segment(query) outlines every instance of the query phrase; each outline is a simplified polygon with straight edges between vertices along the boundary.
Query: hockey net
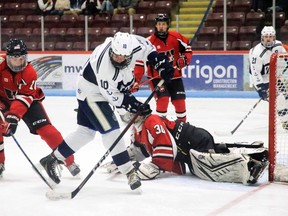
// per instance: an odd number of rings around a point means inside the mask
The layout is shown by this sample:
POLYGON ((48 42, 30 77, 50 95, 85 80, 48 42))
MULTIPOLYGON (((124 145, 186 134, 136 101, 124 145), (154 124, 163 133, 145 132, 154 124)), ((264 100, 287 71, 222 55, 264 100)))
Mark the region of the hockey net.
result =
POLYGON ((273 181, 288 182, 288 53, 275 53, 271 55, 270 64, 269 91, 269 163, 269 181, 273 181))

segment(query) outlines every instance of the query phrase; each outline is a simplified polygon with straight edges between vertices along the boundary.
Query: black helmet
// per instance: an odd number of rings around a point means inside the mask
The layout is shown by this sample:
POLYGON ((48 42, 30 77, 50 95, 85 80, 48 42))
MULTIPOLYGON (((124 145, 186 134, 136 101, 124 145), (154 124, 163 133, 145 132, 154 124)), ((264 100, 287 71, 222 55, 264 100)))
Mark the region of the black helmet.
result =
POLYGON ((27 47, 25 43, 21 39, 13 38, 15 39, 10 39, 6 48, 6 54, 10 56, 15 56, 26 55, 27 53, 27 47))
POLYGON ((8 67, 14 72, 19 72, 23 70, 27 65, 27 47, 25 43, 21 39, 13 38, 15 39, 10 39, 6 48, 7 62, 8 67), (22 64, 16 66, 11 63, 11 58, 23 58, 24 60, 22 64))
POLYGON ((170 28, 170 19, 167 14, 157 14, 155 20, 155 25, 159 22, 166 22, 168 26, 167 31, 165 32, 161 32, 157 31, 157 29, 155 26, 155 35, 160 38, 165 39, 167 37, 169 26, 170 28))

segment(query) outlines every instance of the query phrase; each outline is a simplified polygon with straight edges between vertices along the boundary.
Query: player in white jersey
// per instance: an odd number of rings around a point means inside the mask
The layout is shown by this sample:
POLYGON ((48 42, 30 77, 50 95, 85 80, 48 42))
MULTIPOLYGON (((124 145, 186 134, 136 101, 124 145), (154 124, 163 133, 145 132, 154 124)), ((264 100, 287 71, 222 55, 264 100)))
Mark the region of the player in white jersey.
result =
MULTIPOLYGON (((104 43, 95 48, 80 74, 77 85, 77 97, 78 103, 77 122, 78 126, 77 130, 68 135, 54 152, 39 161, 45 169, 51 179, 60 181, 59 177, 55 171, 56 166, 87 143, 93 140, 97 131, 101 132, 104 145, 108 150, 120 134, 120 127, 113 110, 110 105, 119 108, 123 108, 129 112, 133 113, 140 112, 142 116, 151 113, 150 106, 139 102, 129 91, 135 81, 133 73, 134 66, 137 59, 148 60, 160 73, 160 75, 164 80, 169 82, 173 76, 174 69, 165 56, 159 55, 154 46, 147 40, 141 36, 131 35, 127 33, 117 32, 114 36, 106 39, 104 43)), ((133 190, 141 186, 140 180, 130 160, 123 137, 110 153, 114 162, 122 173, 127 175, 129 186, 133 190)))
MULTIPOLYGON (((261 99, 268 101, 269 78, 270 64, 270 58, 273 53, 280 53, 287 52, 283 46, 281 41, 276 40, 276 33, 275 29, 271 26, 265 26, 261 32, 261 42, 251 49, 250 48, 249 54, 250 74, 253 84, 261 99)), ((283 126, 283 128, 288 130, 288 108, 282 110, 278 110, 278 114, 283 126)), ((287 95, 283 102, 288 104, 288 97, 287 95)))

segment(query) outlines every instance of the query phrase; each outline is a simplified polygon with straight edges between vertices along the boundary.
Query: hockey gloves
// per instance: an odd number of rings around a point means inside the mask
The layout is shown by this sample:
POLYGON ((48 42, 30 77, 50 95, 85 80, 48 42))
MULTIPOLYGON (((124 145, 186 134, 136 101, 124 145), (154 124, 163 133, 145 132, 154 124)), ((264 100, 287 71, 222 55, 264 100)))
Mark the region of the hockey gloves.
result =
POLYGON ((178 71, 179 70, 180 70, 186 66, 187 64, 187 60, 186 56, 180 56, 177 61, 176 63, 178 71))
POLYGON ((20 120, 16 115, 9 113, 5 116, 4 130, 3 128, 3 135, 8 137, 9 136, 10 136, 15 133, 18 125, 19 120, 20 120))
POLYGON ((133 95, 129 94, 124 94, 124 98, 122 103, 121 108, 123 108, 129 112, 131 113, 135 113, 140 112, 141 117, 142 116, 149 115, 152 111, 149 104, 144 104, 138 101, 133 95))
POLYGON ((268 95, 269 83, 263 83, 259 84, 255 87, 257 87, 257 91, 259 95, 259 97, 263 100, 269 101, 268 100, 268 95))
POLYGON ((174 75, 174 69, 173 67, 166 56, 159 55, 158 60, 154 67, 158 72, 161 78, 165 80, 165 82, 170 82, 174 75))

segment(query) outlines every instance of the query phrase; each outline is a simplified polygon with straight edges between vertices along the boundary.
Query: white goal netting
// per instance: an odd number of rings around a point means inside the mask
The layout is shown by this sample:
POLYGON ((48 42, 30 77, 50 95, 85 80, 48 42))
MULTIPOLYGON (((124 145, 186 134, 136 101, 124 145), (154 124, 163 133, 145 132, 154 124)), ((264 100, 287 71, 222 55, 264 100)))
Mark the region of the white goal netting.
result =
POLYGON ((269 163, 270 161, 269 170, 269 181, 284 181, 288 182, 288 53, 284 53, 276 54, 276 53, 271 56, 270 63, 270 67, 269 100, 269 163))

